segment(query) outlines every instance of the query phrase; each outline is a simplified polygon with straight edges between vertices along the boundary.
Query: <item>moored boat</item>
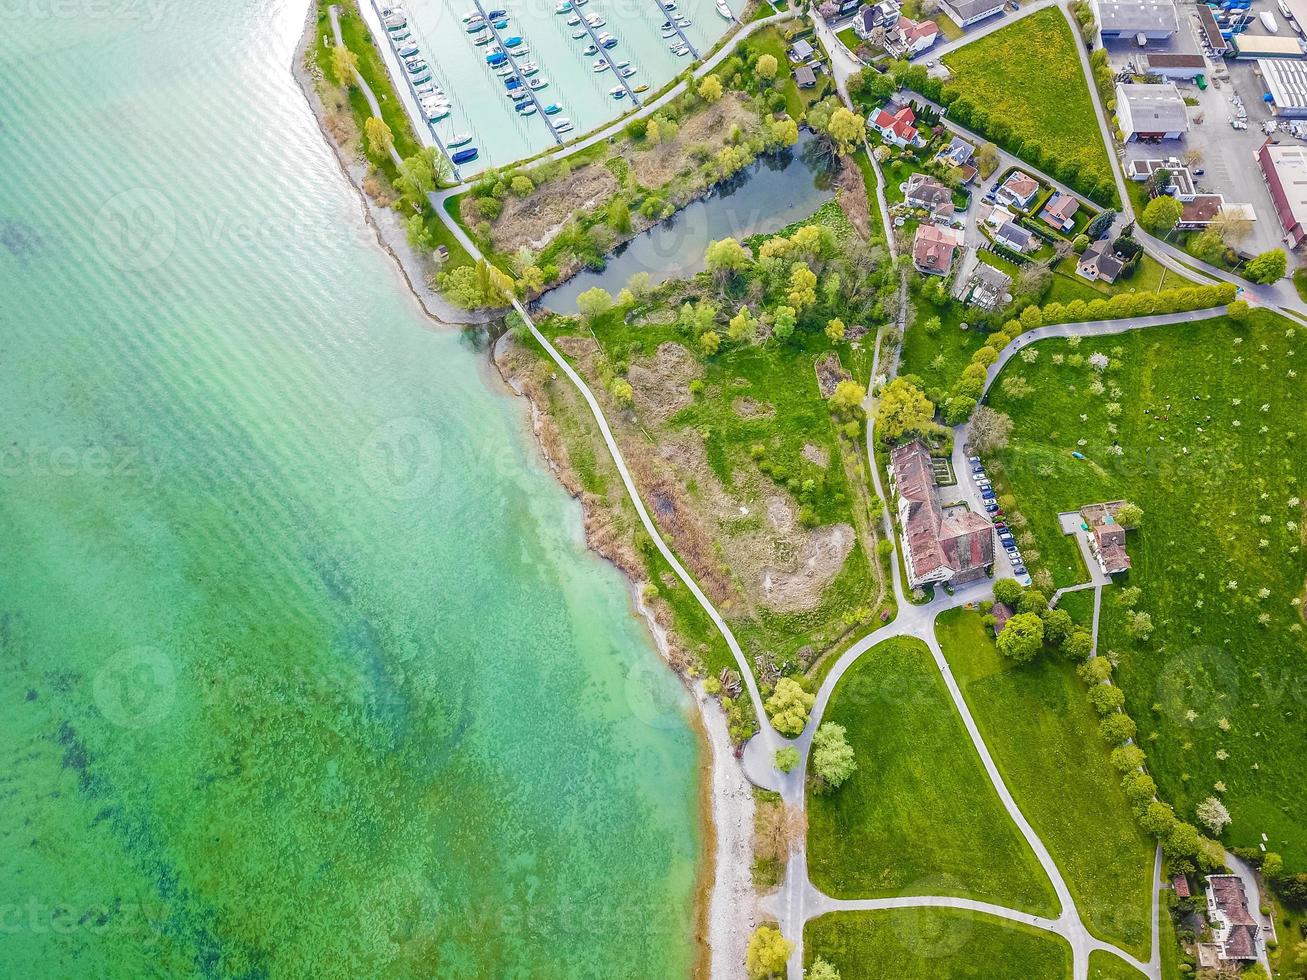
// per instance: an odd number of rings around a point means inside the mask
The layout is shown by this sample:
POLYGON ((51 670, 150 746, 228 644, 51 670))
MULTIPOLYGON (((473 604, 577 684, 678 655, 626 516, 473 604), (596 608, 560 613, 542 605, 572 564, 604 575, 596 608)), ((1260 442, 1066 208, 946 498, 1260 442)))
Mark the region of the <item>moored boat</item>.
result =
POLYGON ((529 80, 528 83, 529 88, 537 91, 548 87, 549 83, 548 79, 541 77, 537 77, 529 80))
POLYGON ((616 86, 609 90, 609 93, 614 100, 621 100, 627 97, 627 93, 625 89, 620 86, 616 86))
POLYGON ((407 69, 410 75, 417 76, 427 73, 429 76, 429 65, 423 60, 418 60, 406 62, 407 69))
POLYGON ((624 78, 628 78, 636 74, 636 69, 628 65, 618 69, 620 75, 624 78))
POLYGON ((579 40, 587 38, 589 36, 588 31, 582 29, 573 32, 571 36, 575 40, 579 40))
POLYGON ((583 56, 593 56, 598 54, 599 48, 591 42, 583 51, 583 56))
POLYGON ((595 61, 592 66, 592 72, 599 73, 609 70, 611 66, 607 60, 600 59, 595 61))
POLYGON ((734 15, 726 1, 727 0, 715 0, 715 6, 718 13, 727 20, 734 20, 734 15))
POLYGON ((643 93, 649 90, 649 86, 646 84, 642 84, 635 86, 632 90, 634 93, 639 94, 643 93))
POLYGON ((397 49, 397 53, 401 59, 407 59, 420 54, 420 50, 418 46, 411 42, 400 45, 397 49))
POLYGON ((539 71, 539 64, 534 61, 525 61, 518 65, 520 73, 526 76, 533 75, 539 71))
POLYGON ((474 160, 478 155, 479 151, 475 146, 457 151, 451 158, 452 162, 456 165, 474 160))
POLYGON ((537 111, 536 104, 529 102, 518 103, 518 111, 520 116, 527 116, 534 115, 537 111))
POLYGON ((497 30, 504 30, 508 28, 509 22, 506 18, 493 22, 493 27, 497 30))
POLYGON ((562 14, 569 13, 574 9, 571 0, 561 0, 555 7, 555 14, 562 14))
POLYGON ((507 56, 501 52, 491 52, 486 55, 486 63, 492 66, 496 66, 504 64, 507 60, 507 56))
POLYGON ((618 43, 616 38, 610 36, 605 39, 601 39, 601 46, 606 49, 610 49, 616 47, 618 43))
POLYGON ((477 35, 474 42, 478 46, 487 45, 494 39, 492 34, 488 32, 477 35))
POLYGON ((1272 33, 1278 33, 1279 28, 1278 23, 1273 12, 1269 11, 1263 11, 1258 15, 1261 21, 1267 30, 1272 33))
POLYGON ((561 106, 556 103, 550 103, 543 108, 544 113, 548 115, 554 115, 561 111, 561 106))
POLYGON ((557 132, 562 133, 571 131, 574 128, 572 122, 568 119, 564 118, 560 118, 554 127, 557 132))
POLYGON ((515 48, 520 47, 523 43, 523 38, 519 36, 511 36, 503 41, 504 46, 507 48, 515 48))
POLYGON ((450 149, 456 149, 470 143, 473 138, 472 134, 468 133, 455 134, 445 141, 445 146, 450 149))

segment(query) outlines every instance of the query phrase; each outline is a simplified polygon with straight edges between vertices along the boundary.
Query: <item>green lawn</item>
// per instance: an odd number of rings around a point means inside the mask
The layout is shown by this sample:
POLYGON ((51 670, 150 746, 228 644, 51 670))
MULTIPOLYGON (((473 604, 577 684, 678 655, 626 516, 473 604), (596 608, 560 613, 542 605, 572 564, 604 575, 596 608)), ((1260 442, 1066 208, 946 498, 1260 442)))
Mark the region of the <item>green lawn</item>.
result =
POLYGON ((1074 544, 1057 530, 1056 513, 1092 502, 1126 497, 1143 507, 1146 523, 1126 541, 1134 564, 1125 581, 1144 589, 1140 608, 1150 614, 1155 630, 1145 643, 1126 635, 1126 613, 1109 587, 1104 596, 1099 648, 1120 658, 1118 674, 1162 794, 1186 820, 1206 796, 1221 795, 1233 816, 1226 845, 1260 845, 1283 854, 1289 870, 1307 870, 1307 783, 1301 777, 1307 742, 1304 720, 1303 623, 1298 604, 1307 574, 1302 524, 1307 455, 1297 448, 1299 433, 1307 433, 1307 410, 1300 371, 1307 371, 1307 337, 1301 324, 1258 311, 1242 326, 1224 318, 1135 332, 1072 346, 1065 341, 1040 342, 1034 364, 1015 359, 992 392, 991 403, 1016 421, 1010 443, 989 468, 1013 494, 1037 537, 1041 560, 1058 584, 1069 584, 1084 575, 1074 544), (1087 361, 1095 351, 1112 359, 1100 380, 1087 361))
POLYGON ((1007 814, 986 775, 926 646, 917 640, 896 637, 865 653, 839 682, 825 718, 846 726, 859 768, 845 784, 829 796, 809 795, 809 869, 813 884, 834 897, 846 898, 914 894, 945 894, 984 900, 1044 915, 1056 915, 1058 902, 1039 864, 1007 814))
POLYGON ((1030 158, 1027 142, 1039 145, 1041 160, 1028 160, 1103 204, 1114 204, 1116 195, 1108 152, 1104 145, 1091 98, 1076 51, 1077 42, 1059 9, 1051 8, 1029 16, 947 55, 944 60, 954 76, 945 87, 945 97, 957 92, 966 107, 950 106, 950 116, 1012 150, 1017 155, 1030 158))
MULTIPOLYGON (((900 369, 900 374, 915 374, 921 377, 929 394, 937 394, 952 385, 970 361, 976 349, 984 345, 987 334, 978 329, 962 330, 960 325, 973 319, 977 312, 951 302, 941 308, 918 296, 913 301, 916 313, 903 338, 900 369), (940 317, 941 329, 934 334, 927 333, 923 325, 934 316, 940 317)), ((982 260, 997 266, 1005 264, 990 253, 986 253, 982 260)))
POLYGON ((885 911, 831 913, 810 921, 805 928, 805 957, 808 965, 819 955, 833 964, 844 980, 1018 980, 1068 980, 1072 968, 1070 947, 1058 936, 1020 924, 972 912, 950 909, 906 909, 885 911))
POLYGON ((1098 949, 1090 953, 1089 968, 1089 980, 1138 980, 1146 976, 1113 954, 1098 949))
POLYGON ((943 613, 937 623, 937 635, 970 708, 1014 798, 1051 853, 1067 881, 1086 926, 1095 935, 1147 960, 1149 952, 1154 843, 1138 830, 1106 750, 1096 736, 1097 718, 1071 665, 1048 656, 1025 666, 1001 659, 978 613, 959 609, 943 613))

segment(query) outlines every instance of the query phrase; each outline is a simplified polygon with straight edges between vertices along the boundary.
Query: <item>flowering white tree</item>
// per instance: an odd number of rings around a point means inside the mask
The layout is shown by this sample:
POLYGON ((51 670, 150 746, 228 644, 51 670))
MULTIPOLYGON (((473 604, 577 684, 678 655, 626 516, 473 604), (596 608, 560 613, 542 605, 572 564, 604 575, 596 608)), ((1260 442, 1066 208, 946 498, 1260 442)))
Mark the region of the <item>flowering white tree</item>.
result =
POLYGON ((1218 799, 1214 797, 1208 797, 1196 806, 1196 815, 1199 821, 1203 824, 1215 835, 1220 835, 1226 826, 1230 825, 1231 817, 1225 805, 1218 799))
POLYGON ((1089 356, 1088 362, 1095 371, 1101 372, 1107 369, 1110 362, 1108 356, 1101 352, 1095 352, 1089 356))

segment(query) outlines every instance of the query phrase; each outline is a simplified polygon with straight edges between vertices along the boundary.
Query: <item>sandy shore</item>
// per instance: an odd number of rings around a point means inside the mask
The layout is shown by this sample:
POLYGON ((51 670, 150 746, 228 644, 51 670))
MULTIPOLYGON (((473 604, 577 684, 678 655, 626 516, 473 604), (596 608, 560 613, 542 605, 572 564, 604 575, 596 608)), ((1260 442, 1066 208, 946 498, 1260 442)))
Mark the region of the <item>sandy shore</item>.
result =
MULTIPOLYGON (((706 695, 700 682, 684 678, 695 702, 699 723, 693 726, 705 743, 701 808, 705 852, 701 860, 695 919, 701 950, 694 973, 720 980, 746 980, 744 961, 746 944, 758 918, 757 896, 752 883, 753 840, 755 803, 752 790, 734 753, 725 716, 716 700, 706 695)), ((446 326, 487 324, 494 319, 490 314, 465 311, 451 305, 426 283, 431 266, 410 247, 400 217, 391 209, 378 206, 362 191, 368 168, 363 160, 351 158, 333 139, 325 123, 325 110, 305 63, 305 53, 315 34, 316 5, 311 3, 303 37, 292 66, 293 74, 342 170, 359 197, 367 225, 374 231, 379 246, 395 260, 396 268, 412 294, 435 324, 446 326)), ((542 437, 542 410, 499 360, 510 339, 506 333, 495 346, 495 365, 508 390, 526 401, 531 432, 547 465, 564 486, 577 497, 576 481, 552 458, 542 437)), ((620 568, 630 581, 633 607, 644 619, 660 656, 669 661, 670 640, 653 611, 642 602, 642 582, 632 575, 629 567, 587 533, 587 545, 620 568)))

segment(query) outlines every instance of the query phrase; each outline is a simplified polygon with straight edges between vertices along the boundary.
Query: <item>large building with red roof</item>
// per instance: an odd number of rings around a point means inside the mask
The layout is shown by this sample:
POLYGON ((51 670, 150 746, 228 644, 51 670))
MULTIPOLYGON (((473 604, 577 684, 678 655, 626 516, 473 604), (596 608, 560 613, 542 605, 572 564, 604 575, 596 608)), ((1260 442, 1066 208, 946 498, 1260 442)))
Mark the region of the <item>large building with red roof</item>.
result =
POLYGON ((909 584, 914 588, 933 583, 961 584, 982 578, 993 563, 993 531, 991 523, 980 515, 968 510, 955 511, 946 515, 938 499, 933 467, 928 449, 921 440, 915 440, 892 450, 889 474, 895 495, 909 584))

